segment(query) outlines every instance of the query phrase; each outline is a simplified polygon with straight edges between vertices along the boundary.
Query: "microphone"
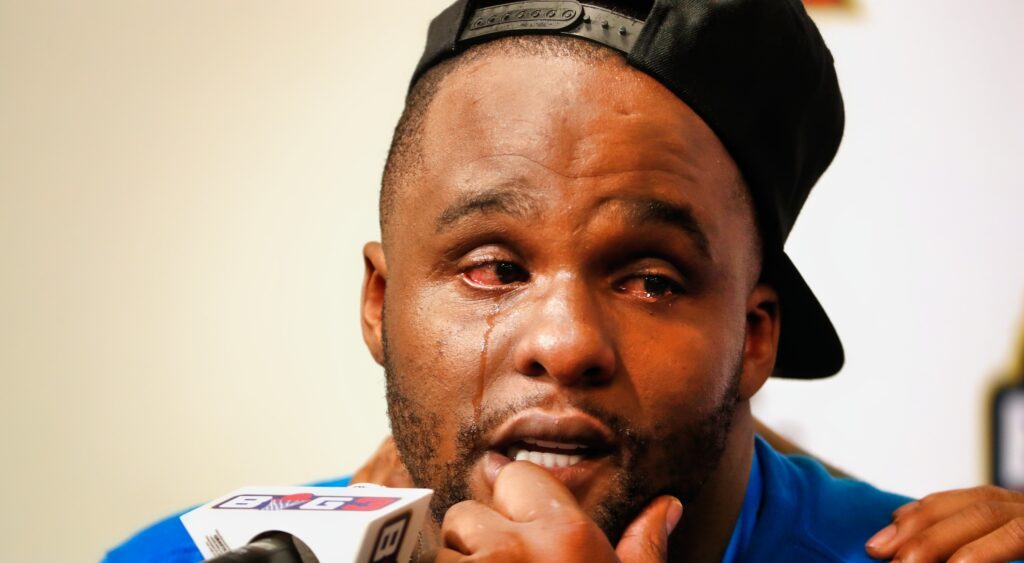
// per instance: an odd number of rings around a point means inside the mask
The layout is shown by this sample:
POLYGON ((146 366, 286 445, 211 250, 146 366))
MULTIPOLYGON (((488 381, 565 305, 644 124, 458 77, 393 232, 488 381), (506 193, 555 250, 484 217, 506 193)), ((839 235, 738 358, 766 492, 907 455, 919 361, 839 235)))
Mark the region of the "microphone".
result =
POLYGON ((253 541, 246 545, 223 554, 206 560, 206 563, 316 563, 318 559, 314 556, 310 557, 308 553, 300 553, 299 549, 300 541, 292 536, 282 533, 272 533, 253 541))
POLYGON ((375 485, 357 485, 346 487, 244 487, 182 515, 180 520, 206 561, 220 563, 402 563, 408 561, 414 549, 432 494, 430 489, 387 488, 375 485))

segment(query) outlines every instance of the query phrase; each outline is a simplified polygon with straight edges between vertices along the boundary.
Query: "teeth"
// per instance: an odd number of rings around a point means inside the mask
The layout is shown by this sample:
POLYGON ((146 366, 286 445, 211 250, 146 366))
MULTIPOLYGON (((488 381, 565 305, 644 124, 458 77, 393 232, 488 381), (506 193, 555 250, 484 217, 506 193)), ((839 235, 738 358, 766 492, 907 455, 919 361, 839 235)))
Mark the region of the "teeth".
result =
POLYGON ((566 467, 577 464, 583 460, 583 455, 576 455, 560 454, 548 452, 540 452, 513 447, 509 448, 507 457, 516 461, 529 461, 539 466, 550 468, 566 467))
POLYGON ((572 450, 580 449, 585 447, 584 445, 573 443, 566 443, 546 441, 529 438, 526 438, 522 441, 529 444, 551 449, 572 450))

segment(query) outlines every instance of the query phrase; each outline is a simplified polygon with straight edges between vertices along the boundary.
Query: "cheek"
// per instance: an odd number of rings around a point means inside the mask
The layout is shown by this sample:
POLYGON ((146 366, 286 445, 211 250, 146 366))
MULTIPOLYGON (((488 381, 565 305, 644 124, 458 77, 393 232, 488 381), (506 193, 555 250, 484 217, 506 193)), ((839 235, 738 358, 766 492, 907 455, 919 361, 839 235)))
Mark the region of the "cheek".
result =
POLYGON ((406 293, 404 299, 387 309, 385 320, 388 332, 388 357, 391 369, 400 382, 404 391, 425 408, 434 410, 446 420, 445 427, 450 429, 447 442, 451 442, 457 427, 456 422, 471 415, 473 398, 476 393, 477 377, 486 359, 484 352, 487 323, 478 310, 463 311, 453 305, 442 289, 434 289, 426 286, 419 291, 406 293))
POLYGON ((732 323, 715 322, 710 326, 677 322, 648 327, 645 331, 632 331, 620 338, 620 355, 624 370, 634 388, 639 406, 649 413, 649 421, 673 421, 684 425, 690 420, 698 419, 715 409, 733 381, 741 356, 743 345, 743 327, 732 323))

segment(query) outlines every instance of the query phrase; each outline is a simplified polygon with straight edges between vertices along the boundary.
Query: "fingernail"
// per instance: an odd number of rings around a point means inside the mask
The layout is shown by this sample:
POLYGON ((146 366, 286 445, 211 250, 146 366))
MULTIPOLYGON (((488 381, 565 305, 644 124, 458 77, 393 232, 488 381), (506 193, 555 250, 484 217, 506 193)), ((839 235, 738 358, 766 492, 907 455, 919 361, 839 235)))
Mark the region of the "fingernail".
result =
POLYGON ((670 535, 678 523, 682 515, 683 509, 682 503, 678 499, 673 497, 671 502, 666 511, 665 523, 666 535, 670 535))
POLYGON ((867 547, 875 549, 881 549, 886 544, 890 542, 895 536, 897 531, 895 525, 889 525, 874 535, 867 543, 867 547))

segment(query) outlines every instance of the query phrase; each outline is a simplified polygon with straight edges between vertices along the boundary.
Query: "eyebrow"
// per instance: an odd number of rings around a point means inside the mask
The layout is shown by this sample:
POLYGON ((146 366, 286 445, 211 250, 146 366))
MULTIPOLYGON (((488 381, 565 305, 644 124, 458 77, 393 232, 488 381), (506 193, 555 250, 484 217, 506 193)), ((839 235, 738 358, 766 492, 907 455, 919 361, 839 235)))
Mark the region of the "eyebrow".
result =
POLYGON ((649 198, 617 198, 612 200, 625 206, 625 210, 633 223, 638 226, 649 223, 660 223, 676 228, 684 232, 694 243, 702 255, 710 261, 712 258, 709 240, 691 207, 684 204, 678 204, 659 199, 649 198))
POLYGON ((436 232, 440 233, 450 228, 456 223, 473 215, 481 214, 502 213, 524 218, 537 213, 537 204, 533 198, 524 194, 517 188, 507 185, 498 187, 485 189, 472 193, 464 195, 443 210, 436 219, 436 232))
MULTIPOLYGON (((512 184, 482 190, 464 195, 443 210, 436 219, 436 232, 439 234, 468 217, 479 214, 502 213, 523 218, 539 213, 537 201, 512 184)), ((625 213, 634 227, 652 223, 666 225, 677 229, 686 234, 705 258, 712 260, 710 242, 692 208, 685 204, 679 204, 656 198, 612 198, 603 203, 616 203, 624 207, 625 213)))

